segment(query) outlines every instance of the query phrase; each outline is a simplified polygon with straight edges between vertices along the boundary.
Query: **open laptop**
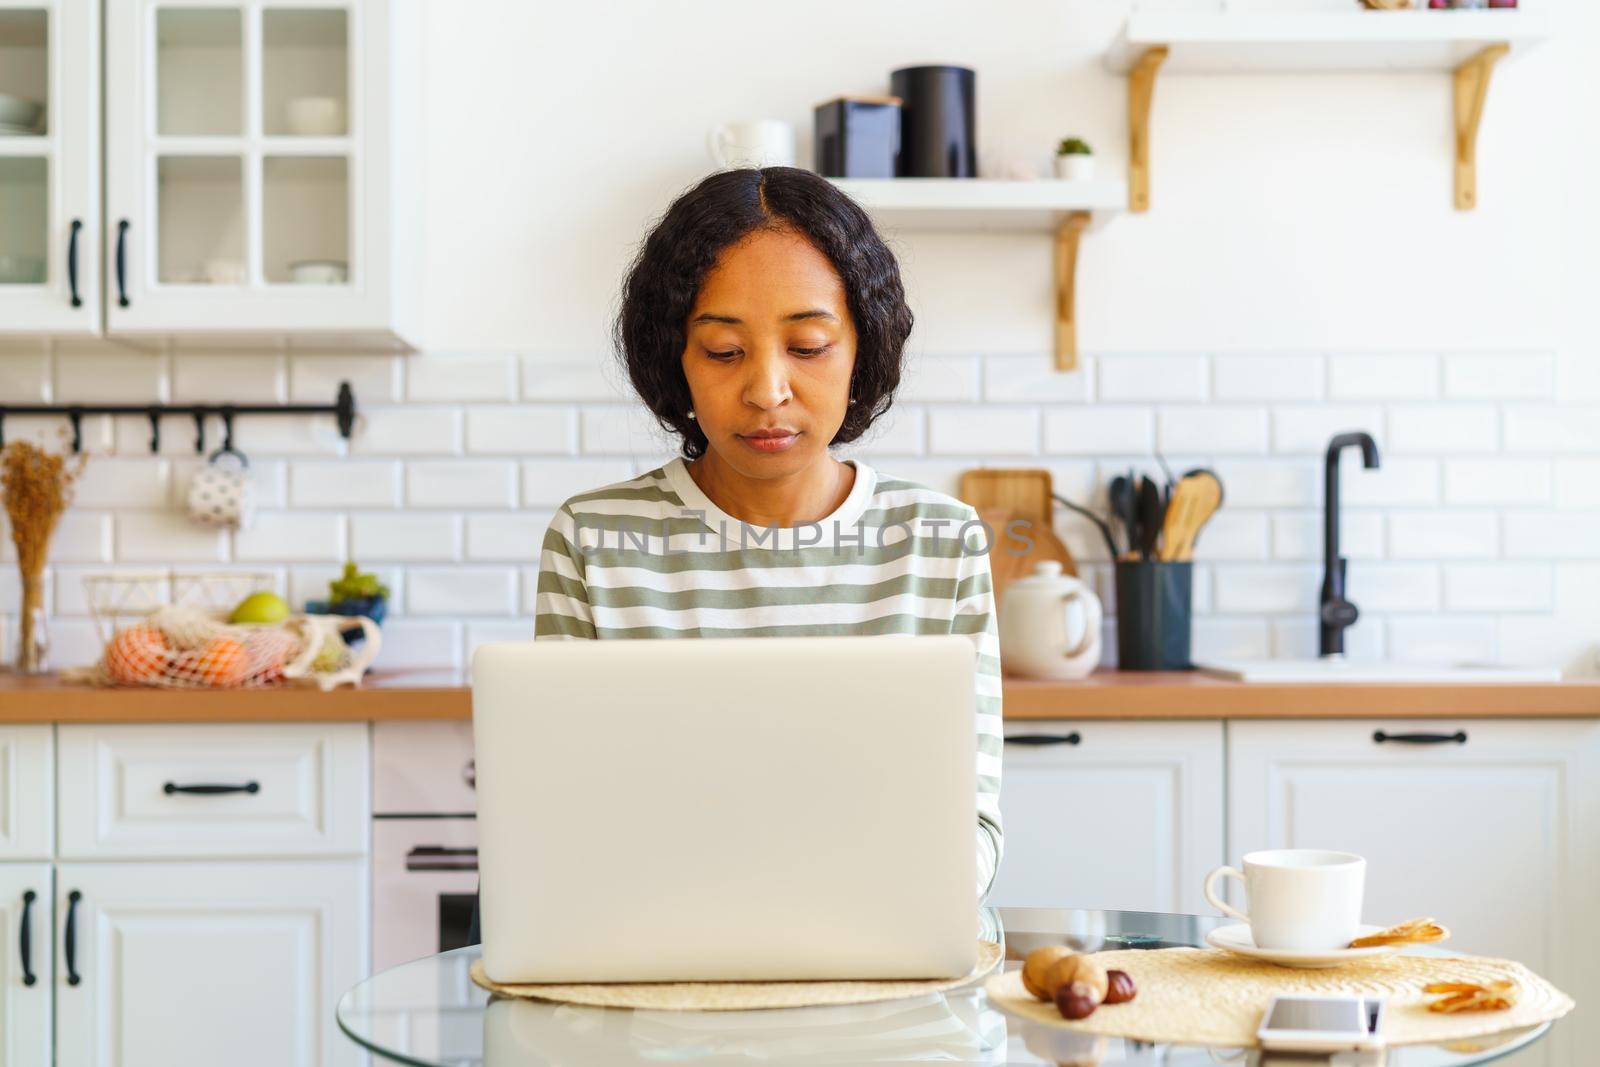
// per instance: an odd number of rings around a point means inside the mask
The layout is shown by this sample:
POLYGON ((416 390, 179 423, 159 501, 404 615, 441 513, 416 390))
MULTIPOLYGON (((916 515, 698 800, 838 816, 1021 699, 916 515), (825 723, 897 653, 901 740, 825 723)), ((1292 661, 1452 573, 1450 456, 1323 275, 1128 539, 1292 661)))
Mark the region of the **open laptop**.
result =
POLYGON ((503 982, 561 982, 922 978, 962 975, 976 963, 974 648, 969 638, 960 635, 517 642, 482 645, 472 658, 484 966, 489 978, 503 982))

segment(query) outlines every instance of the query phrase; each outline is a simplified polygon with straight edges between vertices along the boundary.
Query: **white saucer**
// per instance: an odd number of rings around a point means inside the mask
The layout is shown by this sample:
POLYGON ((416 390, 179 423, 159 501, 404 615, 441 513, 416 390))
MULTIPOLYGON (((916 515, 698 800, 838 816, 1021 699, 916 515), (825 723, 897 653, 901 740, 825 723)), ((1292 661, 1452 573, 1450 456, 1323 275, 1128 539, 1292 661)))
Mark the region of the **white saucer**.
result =
MULTIPOLYGON (((1217 928, 1207 933, 1205 939, 1212 947, 1243 956, 1267 961, 1287 967, 1309 969, 1331 968, 1357 960, 1391 955, 1399 951, 1400 946, 1393 945, 1325 950, 1276 950, 1259 948, 1254 944, 1248 924, 1238 923, 1217 928)), ((1381 931, 1385 927, 1362 925, 1357 936, 1364 936, 1381 931)))

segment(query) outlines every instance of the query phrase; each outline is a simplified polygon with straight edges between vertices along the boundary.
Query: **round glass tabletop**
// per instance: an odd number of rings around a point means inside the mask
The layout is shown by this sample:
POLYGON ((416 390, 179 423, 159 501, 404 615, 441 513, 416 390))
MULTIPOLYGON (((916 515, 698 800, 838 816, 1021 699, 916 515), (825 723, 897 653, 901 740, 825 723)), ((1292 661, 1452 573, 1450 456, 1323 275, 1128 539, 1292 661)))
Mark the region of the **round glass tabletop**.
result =
MULTIPOLYGON (((615 1010, 492 997, 472 983, 467 972, 480 953, 475 946, 420 959, 377 974, 349 990, 338 1003, 337 1020, 347 1035, 386 1062, 436 1067, 517 1067, 521 1065, 690 1062, 849 1063, 926 1059, 976 1063, 1190 1065, 1278 1063, 1270 1054, 1092 1038, 1006 1016, 987 1001, 980 983, 945 993, 870 1005, 758 1011, 697 1013, 615 1010)), ((1204 933, 1228 920, 1156 913, 1060 909, 998 909, 1008 970, 1041 944, 1064 943, 1084 951, 1141 947, 1200 946, 1204 933)), ((1541 1038, 1549 1024, 1442 1047, 1411 1046, 1389 1050, 1386 1067, 1460 1067, 1491 1062, 1541 1038)), ((1336 1059, 1332 1063, 1375 1064, 1380 1060, 1336 1059)))

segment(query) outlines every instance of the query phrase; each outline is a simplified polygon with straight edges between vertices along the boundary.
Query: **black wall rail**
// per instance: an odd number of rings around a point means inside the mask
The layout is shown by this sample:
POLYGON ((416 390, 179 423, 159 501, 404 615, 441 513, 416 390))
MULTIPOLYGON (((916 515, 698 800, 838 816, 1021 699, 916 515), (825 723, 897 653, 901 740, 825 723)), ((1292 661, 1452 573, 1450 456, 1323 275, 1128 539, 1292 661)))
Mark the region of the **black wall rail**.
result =
POLYGON ((219 416, 224 422, 226 444, 231 447, 234 416, 333 414, 341 437, 348 440, 353 432, 356 410, 353 392, 348 382, 341 382, 335 402, 327 405, 307 404, 262 405, 240 404, 156 404, 144 405, 82 404, 0 404, 0 445, 4 445, 4 420, 11 415, 57 415, 66 417, 70 423, 72 452, 80 452, 82 445, 81 422, 86 415, 131 415, 148 417, 151 429, 150 448, 152 454, 160 449, 161 418, 172 415, 189 415, 195 422, 195 453, 205 452, 205 419, 210 416, 219 416))

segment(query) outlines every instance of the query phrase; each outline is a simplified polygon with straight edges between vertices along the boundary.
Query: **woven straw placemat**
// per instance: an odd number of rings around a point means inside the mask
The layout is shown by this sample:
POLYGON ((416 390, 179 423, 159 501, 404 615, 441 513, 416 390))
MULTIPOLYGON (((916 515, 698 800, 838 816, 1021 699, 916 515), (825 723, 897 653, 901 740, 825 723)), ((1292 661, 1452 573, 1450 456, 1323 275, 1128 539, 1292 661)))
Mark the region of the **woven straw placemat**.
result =
POLYGON ((481 960, 474 961, 469 972, 474 983, 497 995, 603 1007, 671 1011, 728 1011, 861 1004, 906 998, 951 990, 976 981, 995 968, 1002 959, 1002 947, 991 942, 979 940, 977 963, 972 971, 960 978, 910 981, 822 981, 559 984, 500 984, 487 979, 481 960))
POLYGON ((1352 963, 1334 970, 1294 970, 1213 950, 1177 948, 1160 950, 1127 950, 1096 953, 1093 958, 1107 969, 1123 969, 1136 981, 1137 995, 1133 1002, 1103 1006, 1088 1018, 1074 1022, 1062 1018, 1053 1003, 1038 1001, 1023 988, 1020 969, 990 976, 985 988, 989 999, 1008 1014, 1084 1033, 1152 1042, 1251 1048, 1264 1010, 1275 994, 1381 995, 1387 997, 1385 1040, 1392 1045, 1436 1043, 1490 1034, 1558 1019, 1573 1008, 1574 1001, 1518 962, 1481 957, 1391 956, 1352 963), (1514 978, 1522 990, 1517 1004, 1509 1010, 1450 1014, 1428 1012, 1422 987, 1433 982, 1480 982, 1514 978))

